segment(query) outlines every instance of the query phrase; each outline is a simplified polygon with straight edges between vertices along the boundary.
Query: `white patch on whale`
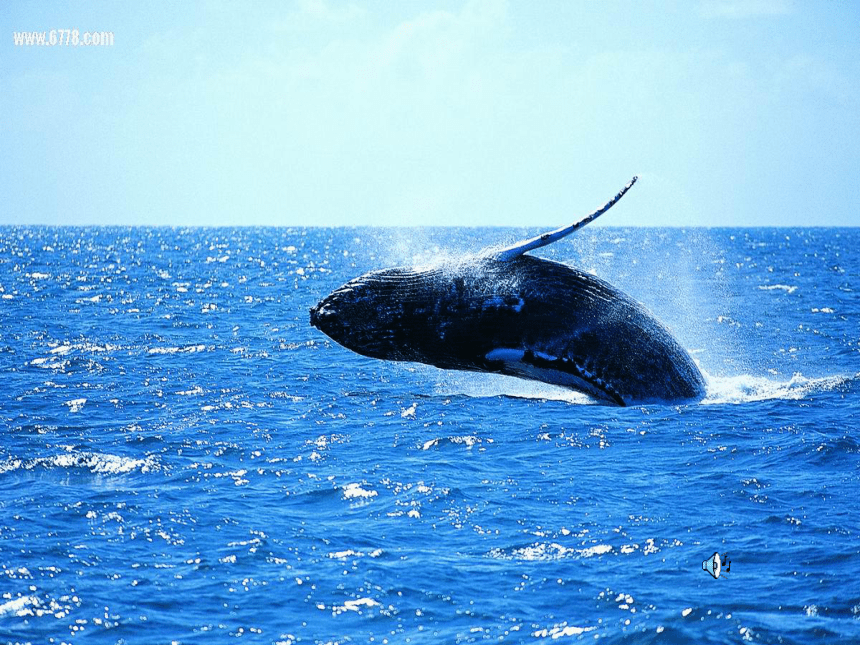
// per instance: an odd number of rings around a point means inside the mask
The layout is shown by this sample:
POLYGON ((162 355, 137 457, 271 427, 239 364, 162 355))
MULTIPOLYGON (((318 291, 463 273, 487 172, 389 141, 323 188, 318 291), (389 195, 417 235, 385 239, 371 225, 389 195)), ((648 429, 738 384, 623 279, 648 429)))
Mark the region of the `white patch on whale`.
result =
POLYGON ((485 359, 492 362, 499 362, 503 364, 508 372, 518 377, 576 389, 598 399, 616 402, 609 386, 591 372, 567 358, 561 358, 538 351, 531 351, 532 356, 548 362, 558 362, 569 365, 576 372, 546 367, 537 366, 525 360, 525 351, 520 349, 506 348, 496 348, 486 354, 485 359))

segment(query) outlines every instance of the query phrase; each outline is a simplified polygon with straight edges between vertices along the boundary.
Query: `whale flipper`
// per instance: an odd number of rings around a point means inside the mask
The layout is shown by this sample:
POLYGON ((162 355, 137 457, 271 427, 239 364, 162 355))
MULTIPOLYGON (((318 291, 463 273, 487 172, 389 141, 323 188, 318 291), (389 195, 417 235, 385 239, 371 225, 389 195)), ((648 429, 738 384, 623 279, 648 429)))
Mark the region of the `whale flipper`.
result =
POLYGON ((499 373, 531 380, 535 380, 573 389, 586 394, 593 398, 625 407, 626 403, 620 393, 608 382, 566 356, 558 357, 530 349, 518 349, 496 348, 489 352, 485 357, 491 367, 499 373))
POLYGON ((494 253, 492 257, 498 261, 505 262, 512 260, 531 250, 543 247, 567 236, 591 222, 614 206, 637 181, 638 176, 634 176, 631 180, 619 193, 603 206, 575 223, 537 236, 517 243, 494 253))

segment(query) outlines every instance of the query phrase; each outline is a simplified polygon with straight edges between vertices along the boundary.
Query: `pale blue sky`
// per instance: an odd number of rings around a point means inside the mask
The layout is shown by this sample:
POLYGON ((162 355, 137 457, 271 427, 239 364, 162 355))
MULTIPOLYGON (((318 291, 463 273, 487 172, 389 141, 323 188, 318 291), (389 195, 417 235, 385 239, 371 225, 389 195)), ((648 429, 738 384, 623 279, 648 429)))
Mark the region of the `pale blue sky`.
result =
POLYGON ((612 225, 736 226, 753 225, 860 225, 857 179, 860 154, 860 3, 775 0, 692 0, 681 2, 510 2, 490 0, 438 2, 308 2, 30 3, 4 2, 0 12, 0 224, 295 225, 464 225, 559 226, 602 204, 636 173, 642 180, 602 223, 612 225), (13 31, 63 29, 114 32, 114 47, 15 47, 13 31))

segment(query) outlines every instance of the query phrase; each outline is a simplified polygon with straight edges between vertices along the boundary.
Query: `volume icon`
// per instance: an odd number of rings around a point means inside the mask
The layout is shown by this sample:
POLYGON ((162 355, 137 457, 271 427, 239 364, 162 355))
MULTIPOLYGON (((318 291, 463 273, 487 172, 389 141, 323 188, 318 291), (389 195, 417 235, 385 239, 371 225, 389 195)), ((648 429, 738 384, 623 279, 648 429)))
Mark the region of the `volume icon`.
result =
POLYGON ((729 571, 729 567, 728 554, 724 555, 721 560, 719 553, 715 552, 711 557, 703 561, 702 568, 716 579, 719 578, 724 567, 726 572, 729 571))

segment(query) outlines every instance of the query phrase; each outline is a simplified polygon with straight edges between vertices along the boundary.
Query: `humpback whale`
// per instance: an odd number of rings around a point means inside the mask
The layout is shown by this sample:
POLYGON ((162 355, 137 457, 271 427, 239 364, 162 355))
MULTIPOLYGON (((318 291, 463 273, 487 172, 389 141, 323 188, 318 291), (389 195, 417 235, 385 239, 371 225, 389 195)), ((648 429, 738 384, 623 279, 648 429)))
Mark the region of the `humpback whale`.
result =
POLYGON ((602 402, 622 406, 639 403, 697 400, 705 395, 705 383, 699 368, 670 332, 645 307, 604 280, 570 266, 525 254, 572 234, 610 209, 636 183, 636 176, 605 205, 575 223, 501 249, 489 249, 471 257, 427 268, 391 268, 371 272, 347 282, 310 309, 310 323, 341 345, 364 356, 387 360, 420 362, 444 369, 497 373, 554 384, 576 390, 602 402))

